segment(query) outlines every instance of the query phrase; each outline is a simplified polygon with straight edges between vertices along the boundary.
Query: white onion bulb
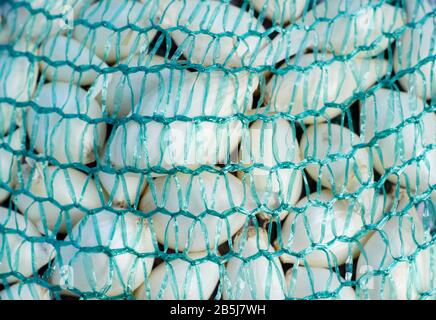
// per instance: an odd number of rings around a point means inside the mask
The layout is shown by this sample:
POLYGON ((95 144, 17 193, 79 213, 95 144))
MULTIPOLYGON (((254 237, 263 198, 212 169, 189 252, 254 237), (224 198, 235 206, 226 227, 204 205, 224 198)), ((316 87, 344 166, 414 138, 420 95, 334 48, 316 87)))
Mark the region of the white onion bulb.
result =
POLYGON ((93 98, 88 96, 85 90, 72 84, 59 82, 57 83, 48 83, 42 86, 37 92, 33 100, 43 110, 49 108, 57 108, 53 112, 45 113, 42 111, 29 108, 26 121, 27 127, 27 132, 29 136, 30 146, 35 148, 38 153, 53 157, 58 161, 62 163, 71 163, 78 162, 86 164, 93 162, 95 160, 98 153, 103 147, 104 141, 106 134, 106 124, 100 121, 96 124, 90 123, 90 120, 95 120, 102 119, 102 113, 101 108, 97 101, 93 98), (68 116, 74 116, 71 118, 64 118, 64 114, 68 116), (87 117, 84 119, 79 117, 87 117))
POLYGON ((432 99, 436 96, 436 62, 430 58, 436 54, 436 45, 434 44, 435 20, 431 14, 435 9, 434 1, 428 0, 405 0, 407 12, 408 22, 417 24, 416 26, 406 28, 402 34, 401 40, 397 41, 393 61, 394 69, 396 73, 407 70, 406 74, 399 78, 400 85, 410 93, 418 96, 425 100, 432 99), (424 63, 422 60, 429 59, 424 63), (412 68, 416 69, 412 72, 412 68))
MULTIPOLYGON (((109 138, 106 148, 105 155, 110 163, 116 168, 130 166, 143 169, 159 165, 166 169, 179 165, 190 166, 205 164, 222 164, 227 163, 233 152, 237 147, 241 138, 242 122, 235 118, 223 122, 183 120, 172 121, 168 124, 157 121, 140 121, 132 120, 114 127, 113 135, 109 138)), ((146 91, 150 92, 136 108, 135 112, 143 116, 162 116, 167 117, 184 116, 192 118, 202 116, 227 116, 250 109, 253 98, 252 94, 258 84, 258 78, 250 76, 249 72, 240 72, 235 76, 228 75, 221 71, 216 71, 209 73, 198 73, 165 69, 161 74, 152 75, 147 83, 146 91)), ((122 111, 123 115, 128 110, 129 106, 122 111)))
POLYGON ((49 81, 58 81, 70 83, 72 82, 78 85, 87 86, 98 83, 97 80, 102 81, 99 77, 99 72, 93 68, 105 69, 108 65, 92 52, 82 43, 69 36, 59 34, 46 40, 41 47, 41 55, 48 59, 49 63, 41 59, 41 71, 49 81))
MULTIPOLYGON (((38 64, 32 62, 23 54, 27 53, 35 55, 37 51, 32 43, 19 42, 10 49, 21 55, 14 57, 4 50, 0 55, 0 97, 13 99, 19 102, 27 101, 33 95, 38 77, 39 71, 38 64)), ((11 127, 22 125, 20 119, 23 108, 12 105, 6 102, 0 103, 0 137, 8 132, 11 127)))
MULTIPOLYGON (((373 0, 355 0, 351 1, 337 0, 329 0, 320 3, 294 23, 284 29, 272 40, 270 44, 256 54, 254 65, 274 65, 279 62, 298 53, 302 53, 309 49, 321 52, 328 52, 338 55, 355 54, 356 57, 365 58, 376 56, 386 50, 395 39, 386 35, 395 32, 405 24, 401 8, 385 3, 375 5, 373 0)), ((271 0, 271 4, 275 3, 275 0, 271 0)))
POLYGON ((250 0, 250 2, 259 13, 261 16, 263 15, 274 22, 282 25, 291 22, 295 22, 301 15, 307 4, 307 1, 303 0, 250 0))
POLYGON ((93 1, 88 0, 13 0, 11 5, 7 4, 6 17, 7 22, 10 27, 12 39, 26 39, 30 38, 39 43, 49 37, 57 33, 64 32, 73 28, 73 19, 86 7, 93 1), (43 13, 34 13, 30 10, 40 10, 42 9, 43 13), (24 2, 24 5, 18 5, 17 2, 24 2), (29 10, 26 5, 30 6, 29 10), (56 18, 50 16, 57 16, 56 18))
MULTIPOLYGON (((388 222, 380 227, 371 237, 365 245, 358 261, 356 278, 359 283, 359 289, 358 294, 361 299, 369 299, 373 300, 382 299, 417 299, 424 288, 424 279, 423 270, 425 258, 425 253, 412 256, 418 251, 418 246, 424 244, 424 232, 421 217, 418 216, 414 207, 408 210, 404 216, 398 216, 398 214, 390 218, 388 222), (410 261, 404 260, 403 257, 411 257, 410 261), (373 273, 379 271, 384 273, 377 275, 373 273)), ((401 212, 409 203, 406 195, 406 191, 402 191, 392 211, 397 212, 401 212)))
MULTIPOLYGON (((108 92, 108 112, 122 118, 130 113, 140 114, 144 116, 159 115, 169 117, 180 115, 189 117, 202 116, 223 116, 245 111, 251 107, 252 96, 258 85, 258 77, 245 71, 229 74, 219 70, 208 72, 190 72, 185 69, 181 70, 167 68, 154 72, 148 73, 140 72, 129 74, 128 78, 124 77, 120 79, 116 73, 109 86, 109 91, 112 87, 113 94, 108 92), (132 88, 128 86, 130 80, 132 88), (117 88, 113 89, 116 83, 117 88)), ((163 64, 157 58, 149 64, 163 64)))
POLYGON ((140 210, 148 214, 156 209, 152 216, 154 232, 158 241, 171 249, 186 250, 193 252, 203 251, 208 248, 211 250, 231 238, 245 223, 247 216, 243 213, 236 211, 235 207, 247 208, 249 204, 244 194, 244 188, 241 181, 231 174, 219 175, 204 171, 198 175, 194 176, 188 174, 178 173, 176 175, 156 178, 149 186, 140 202, 140 210), (166 211, 174 215, 172 218, 166 211), (215 213, 206 211, 212 209, 215 213), (186 209, 186 213, 179 212, 186 209))
POLYGON ((136 207, 144 190, 147 185, 147 181, 145 176, 137 173, 128 172, 121 174, 109 172, 103 170, 98 172, 98 178, 100 182, 107 194, 108 204, 117 207, 123 208, 136 207))
POLYGON ((82 16, 90 25, 86 25, 80 24, 75 27, 73 36, 80 42, 83 43, 100 58, 111 64, 125 58, 147 50, 157 31, 155 29, 151 29, 146 32, 140 32, 136 29, 134 30, 130 25, 143 29, 150 28, 153 21, 157 15, 158 5, 155 0, 150 0, 143 4, 136 1, 120 0, 100 0, 86 9, 82 16), (105 22, 108 26, 99 25, 105 22), (117 31, 122 27, 123 31, 117 31))
MULTIPOLYGON (((293 206, 298 200, 300 196, 302 187, 302 175, 300 170, 290 169, 285 168, 274 171, 268 169, 283 163, 284 162, 290 162, 297 165, 300 160, 300 150, 295 131, 287 120, 281 119, 271 122, 265 122, 261 120, 255 121, 250 127, 248 133, 243 135, 240 151, 240 159, 243 165, 250 166, 260 163, 267 167, 266 169, 254 168, 249 172, 245 174, 241 171, 238 176, 246 182, 246 186, 249 191, 258 205, 266 205, 269 209, 273 210, 283 204, 293 206)), ((287 215, 288 211, 279 212, 281 220, 287 215)), ((270 214, 262 212, 261 216, 266 219, 271 218, 270 214)))
MULTIPOLYGON (((367 148, 358 148, 350 158, 346 157, 354 151, 356 145, 360 144, 364 140, 347 128, 333 123, 323 123, 314 125, 304 130, 303 136, 300 141, 302 155, 305 159, 310 157, 318 161, 324 161, 328 163, 322 166, 317 163, 309 163, 305 168, 313 180, 320 183, 325 187, 334 190, 338 193, 343 192, 355 192, 364 188, 373 181, 373 170, 367 148), (330 155, 331 159, 327 158, 330 155)), ((366 189, 361 192, 364 193, 370 189, 366 189)))
MULTIPOLYGON (((107 88, 107 93, 105 97, 106 103, 106 110, 108 114, 121 118, 126 116, 133 111, 135 106, 144 99, 149 100, 149 94, 153 94, 153 92, 148 92, 147 88, 150 81, 158 74, 152 73, 148 70, 142 71, 131 71, 126 75, 121 71, 113 73, 107 88), (147 95, 143 93, 147 91, 147 95)), ((121 61, 120 64, 126 64, 129 68, 161 66, 165 64, 165 58, 156 55, 150 56, 136 55, 130 59, 128 58, 121 61)))
POLYGON ((293 66, 308 68, 304 71, 291 69, 287 73, 274 75, 268 83, 265 89, 265 104, 270 112, 288 112, 294 116, 299 116, 307 125, 316 122, 323 122, 340 114, 343 109, 325 105, 329 103, 342 104, 346 102, 350 105, 354 102, 352 98, 356 93, 365 91, 374 84, 386 74, 388 63, 383 59, 363 59, 353 58, 345 62, 336 60, 332 54, 324 54, 317 57, 312 54, 307 54, 290 60, 293 66), (308 111, 319 112, 319 116, 306 115, 303 119, 301 114, 308 111))
MULTIPOLYGON (((325 295, 326 298, 342 300, 355 300, 355 291, 349 286, 344 285, 345 280, 340 277, 341 276, 329 269, 310 267, 312 268, 307 268, 299 266, 295 266, 286 273, 286 282, 289 292, 289 297, 293 298, 302 299, 315 298, 315 295, 325 295)), ((324 299, 322 296, 317 299, 324 299)))
POLYGON ((220 275, 218 264, 208 259, 204 260, 208 252, 189 253, 188 261, 181 258, 166 261, 154 268, 147 280, 139 287, 135 293, 135 297, 139 300, 206 300, 210 298, 219 280, 220 275), (198 261, 194 266, 191 262, 201 260, 202 262, 198 261))
POLYGON ((415 190, 424 191, 436 183, 436 149, 428 147, 436 142, 436 116, 421 99, 413 95, 393 90, 380 89, 361 103, 361 130, 366 142, 377 143, 371 149, 371 156, 374 160, 374 167, 380 174, 386 174, 386 170, 396 166, 402 166, 401 171, 397 171, 399 177, 393 173, 387 176, 390 181, 415 190), (419 118, 417 123, 404 122, 415 116, 419 118), (389 131, 388 135, 382 136, 383 131, 389 131), (419 156, 423 157, 419 161, 414 159, 419 156), (392 128, 396 131, 389 132, 392 128))
POLYGON ((232 156, 232 152, 236 149, 240 141, 242 124, 239 120, 235 119, 222 124, 208 121, 202 121, 198 123, 193 121, 174 121, 168 124, 156 121, 151 121, 140 123, 133 120, 114 128, 114 133, 109 139, 105 151, 105 159, 115 168, 133 167, 141 169, 147 169, 157 166, 168 169, 178 166, 187 166, 191 167, 206 164, 212 165, 228 163, 232 156))
POLYGON ((304 198, 297 203, 296 208, 305 208, 304 212, 300 213, 290 212, 282 227, 281 235, 276 242, 276 250, 285 249, 292 253, 304 254, 302 259, 290 254, 281 254, 281 260, 285 263, 292 263, 307 264, 313 267, 329 267, 343 264, 351 257, 356 257, 359 252, 359 248, 365 243, 368 237, 368 232, 363 228, 367 225, 378 222, 384 211, 390 207, 390 199, 380 195, 374 197, 371 208, 365 209, 356 202, 349 200, 336 200, 331 191, 323 190, 319 193, 314 193, 304 198), (319 247, 311 249, 312 244, 319 247))
POLYGON ((113 296, 133 292, 144 280, 151 271, 154 259, 154 248, 151 233, 146 220, 129 212, 120 214, 115 212, 104 210, 88 216, 78 223, 66 238, 65 242, 71 242, 60 247, 51 282, 62 286, 66 294, 75 294, 75 290, 79 290, 82 294, 87 293, 91 294, 97 292, 106 296, 113 296), (107 250, 111 250, 111 254, 100 249, 104 247, 107 250), (150 256, 140 257, 146 254, 150 256))
POLYGON ((280 261, 278 257, 272 257, 274 251, 268 240, 268 235, 266 231, 262 229, 253 227, 249 227, 248 229, 244 228, 235 236, 233 250, 239 257, 233 257, 229 259, 226 269, 227 270, 228 282, 224 282, 223 295, 223 299, 228 300, 238 299, 245 300, 281 300, 285 298, 286 290, 283 285, 285 277, 280 261), (271 257, 261 256, 253 258, 260 250, 266 251, 271 257), (240 257, 250 260, 246 263, 239 258, 240 257))
POLYGON ((85 214, 89 210, 99 208, 104 205, 104 198, 97 188, 93 179, 84 173, 72 168, 62 169, 54 166, 50 166, 42 168, 38 165, 34 167, 27 165, 22 165, 22 179, 18 180, 17 189, 25 189, 27 191, 22 193, 16 192, 13 200, 18 209, 41 230, 46 234, 49 230, 55 233, 59 232, 64 233, 75 225, 85 214))
POLYGON ((0 282, 5 281, 9 283, 13 283, 20 279, 19 276, 28 277, 37 274, 38 270, 49 262, 55 255, 54 248, 47 242, 38 242, 34 239, 41 239, 42 236, 33 223, 17 212, 0 207, 0 224, 5 231, 0 234, 0 246, 2 249, 0 252, 0 274, 13 273, 13 275, 1 279, 0 282))
POLYGON ((160 2, 162 27, 167 29, 183 25, 188 31, 178 29, 168 32, 179 48, 190 62, 207 66, 221 63, 227 67, 236 67, 241 66, 244 59, 248 59, 257 51, 263 48, 267 43, 264 34, 265 30, 261 23, 251 14, 229 3, 222 3, 218 1, 208 1, 204 2, 193 0, 165 0, 160 2), (233 36, 226 35, 227 32, 231 32, 233 36), (249 32, 258 32, 251 36, 249 32), (194 37, 190 32, 194 32, 194 37))
POLYGON ((367 0, 356 0, 352 1, 334 0, 330 0, 319 4, 306 15, 301 18, 303 24, 309 26, 316 24, 312 33, 314 47, 316 47, 321 51, 326 50, 337 55, 351 54, 354 50, 359 50, 358 55, 361 57, 369 57, 377 55, 387 49, 390 43, 395 39, 389 38, 384 34, 395 31, 404 25, 404 21, 402 11, 398 6, 390 5, 386 3, 374 3, 377 1, 367 0), (358 47, 373 46, 375 48, 363 50, 358 47), (320 18, 327 19, 321 21, 320 18))

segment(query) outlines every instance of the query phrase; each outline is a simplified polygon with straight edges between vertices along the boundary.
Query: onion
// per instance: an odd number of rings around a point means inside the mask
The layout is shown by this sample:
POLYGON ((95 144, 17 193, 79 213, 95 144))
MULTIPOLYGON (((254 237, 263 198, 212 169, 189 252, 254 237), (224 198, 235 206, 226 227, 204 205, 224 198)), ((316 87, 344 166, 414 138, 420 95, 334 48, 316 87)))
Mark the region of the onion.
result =
POLYGON ((94 68, 104 69, 108 67, 100 58, 95 55, 82 43, 70 37, 62 35, 57 35, 46 40, 41 47, 41 55, 48 59, 48 64, 45 59, 41 61, 41 66, 42 72, 49 81, 58 81, 77 84, 83 86, 87 86, 98 83, 96 80, 102 81, 98 71, 94 68))
POLYGON ((387 49, 390 44, 394 41, 393 37, 389 38, 384 34, 393 32, 400 28, 404 25, 401 9, 397 6, 395 6, 384 3, 374 5, 374 1, 370 0, 344 1, 342 0, 330 0, 319 4, 306 15, 302 18, 304 25, 310 26, 319 21, 316 25, 312 34, 315 47, 322 51, 326 49, 336 55, 343 55, 352 53, 357 49, 359 57, 369 57, 377 55, 387 49), (375 48, 363 50, 358 47, 373 46, 375 48), (320 21, 320 18, 327 19, 320 21))
POLYGON ((142 194, 147 184, 146 178, 143 175, 129 172, 122 174, 107 172, 103 170, 98 172, 98 178, 101 184, 108 195, 108 204, 116 207, 125 208, 129 208, 136 207, 139 202, 141 194, 142 194))
POLYGON ((48 229, 55 233, 59 232, 64 233, 69 230, 90 210, 99 208, 104 205, 104 199, 102 194, 98 191, 93 179, 84 173, 72 168, 63 169, 53 166, 42 167, 38 164, 34 167, 26 164, 22 166, 22 179, 20 178, 18 182, 17 189, 23 189, 23 191, 15 193, 13 200, 18 209, 24 214, 26 218, 35 223, 44 233, 48 233, 48 229))
POLYGON ((162 177, 156 178, 146 191, 139 205, 140 210, 148 214, 152 213, 153 229, 158 241, 166 247, 183 251, 196 252, 214 248, 230 239, 244 224, 247 218, 245 214, 237 211, 237 207, 242 208, 248 208, 249 204, 244 196, 244 188, 241 181, 231 174, 219 175, 204 171, 194 176, 188 174, 178 173, 173 176, 162 177))
MULTIPOLYGON (((127 80, 125 76, 120 79, 115 75, 109 87, 108 102, 108 113, 122 118, 131 112, 140 114, 144 116, 158 115, 170 117, 181 115, 189 117, 210 115, 215 116, 223 116, 245 111, 251 107, 252 95, 258 84, 258 77, 245 71, 231 74, 218 70, 210 72, 190 72, 185 69, 181 70, 165 68, 153 73, 145 73, 141 72, 130 74, 127 80), (125 84, 126 80, 132 82, 130 90, 129 83, 125 84), (113 88, 116 83, 117 89, 113 88), (114 94, 110 93, 111 88, 114 94)), ((156 59, 150 62, 150 66, 154 64, 163 63, 156 59)))
POLYGON ((436 46, 434 43, 433 36, 435 32, 435 21, 431 14, 435 8, 434 4, 429 0, 416 1, 416 0, 405 1, 409 23, 418 23, 413 27, 408 27, 402 34, 401 40, 396 42, 396 48, 393 59, 393 65, 396 73, 407 71, 404 75, 399 78, 400 85, 410 93, 418 96, 425 100, 432 99, 436 96, 436 62, 430 58, 436 54, 436 46), (424 62, 425 58, 428 61, 424 62))
POLYGON ((286 283, 289 290, 289 298, 306 299, 310 298, 323 299, 325 295, 328 298, 332 298, 342 300, 355 300, 355 293, 352 288, 344 284, 345 280, 340 277, 341 276, 329 269, 317 268, 308 268, 297 266, 295 266, 286 273, 286 283))
POLYGON ((102 113, 101 108, 97 102, 92 98, 88 96, 86 91, 72 84, 60 83, 47 83, 35 94, 34 101, 43 110, 49 108, 56 108, 52 112, 46 113, 29 108, 26 121, 27 125, 27 132, 29 136, 30 146, 35 148, 39 153, 53 157, 58 161, 62 163, 69 163, 78 162, 86 164, 93 162, 103 145, 106 134, 106 125, 102 120, 102 113), (98 124, 90 123, 90 120, 96 120, 101 119, 98 124), (64 115, 73 117, 68 119, 64 115), (84 120, 80 117, 88 117, 84 120))
POLYGON ((129 212, 120 214, 112 211, 103 210, 93 215, 89 215, 77 224, 65 240, 65 244, 60 249, 51 280, 52 284, 63 285, 64 293, 74 295, 78 289, 82 294, 93 294, 97 292, 105 296, 114 296, 130 293, 143 283, 145 278, 151 271, 154 259, 154 249, 151 232, 145 220, 129 212))
POLYGON ((314 125, 305 130, 300 141, 302 155, 306 159, 314 159, 304 168, 313 179, 325 187, 335 191, 336 193, 347 192, 354 192, 359 191, 363 194, 370 190, 367 185, 373 182, 373 170, 367 148, 355 148, 358 144, 362 143, 362 139, 357 135, 347 128, 333 123, 323 123, 314 125), (314 161, 326 162, 322 166, 314 161))
MULTIPOLYGON (((5 148, 0 148, 0 183, 5 185, 10 188, 14 187, 15 182, 15 178, 17 173, 17 163, 18 159, 11 151, 5 148)), ((0 144, 4 143, 10 148, 14 151, 20 151, 21 147, 21 140, 22 132, 18 129, 10 135, 6 137, 0 139, 0 144)), ((0 186, 0 204, 7 199, 10 193, 4 186, 0 186)))
POLYGON ((187 29, 181 29, 171 30, 170 35, 189 62, 206 66, 221 64, 227 67, 237 67, 242 65, 242 61, 249 58, 257 51, 263 48, 267 43, 264 34, 265 30, 261 23, 251 14, 229 3, 223 3, 216 1, 201 2, 194 0, 164 0, 159 3, 162 14, 161 22, 163 27, 167 29, 181 26, 187 29), (228 36, 226 32, 231 32, 234 36, 228 36), (194 36, 190 33, 194 31, 194 36), (254 32, 258 34, 249 34, 254 32))
POLYGON ((299 259, 295 256, 290 254, 284 254, 280 257, 283 263, 292 263, 307 264, 313 267, 330 267, 346 263, 347 259, 357 256, 359 250, 368 238, 368 233, 365 234, 364 228, 368 225, 378 222, 384 211, 390 207, 391 201, 389 197, 380 196, 374 196, 371 207, 366 209, 359 205, 357 201, 347 200, 336 200, 331 191, 323 190, 319 193, 314 193, 298 202, 295 207, 306 210, 301 213, 291 212, 283 224, 281 235, 276 242, 276 250, 286 250, 291 253, 305 255, 299 259))
POLYGON ((151 28, 152 22, 157 13, 158 7, 157 2, 153 0, 141 5, 138 1, 119 0, 101 0, 92 5, 83 13, 83 17, 90 25, 78 24, 74 30, 74 37, 79 41, 86 44, 87 47, 99 57, 110 64, 121 60, 129 56, 147 50, 156 33, 156 29, 151 29, 142 31, 134 30, 132 27, 143 29, 151 28))
POLYGON ((236 299, 246 300, 250 299, 257 300, 281 300, 285 298, 286 290, 283 285, 285 277, 279 258, 274 256, 274 250, 269 243, 268 239, 268 235, 265 230, 252 227, 242 229, 236 236, 234 240, 234 252, 238 256, 230 258, 226 267, 228 279, 228 283, 224 282, 223 297, 225 300, 236 299), (261 257, 256 255, 262 250, 261 257), (242 259, 249 259, 248 263, 242 260, 242 259))
MULTIPOLYGON (((281 205, 293 206, 298 200, 300 196, 302 187, 302 175, 300 170, 292 169, 279 169, 273 172, 269 168, 288 162, 296 164, 300 161, 300 151, 295 131, 287 120, 282 119, 278 119, 273 122, 265 122, 261 120, 255 121, 250 127, 248 136, 242 140, 240 152, 240 158, 244 165, 249 166, 256 164, 263 164, 268 169, 253 168, 248 174, 239 173, 240 178, 247 183, 247 189, 251 191, 258 207, 264 205, 271 210, 275 210, 281 205)), ((286 217, 288 210, 278 212, 281 219, 286 217)), ((270 214, 262 212, 261 216, 266 219, 271 218, 270 214)))
POLYGON ((432 300, 436 299, 435 287, 436 289, 436 265, 435 261, 436 257, 436 244, 433 244, 419 254, 423 257, 422 267, 419 271, 422 276, 423 282, 422 290, 420 290, 423 294, 429 292, 427 299, 432 300))
POLYGON ((199 252, 197 253, 190 253, 188 259, 184 258, 178 258, 165 261, 153 269, 147 280, 139 287, 135 293, 135 297, 140 300, 206 300, 210 298, 219 280, 220 273, 218 264, 206 258, 208 252, 199 252), (192 264, 195 260, 196 264, 192 264))
POLYGON ((307 5, 307 1, 303 0, 250 0, 250 2, 253 6, 260 14, 260 16, 264 16, 276 23, 282 25, 290 22, 294 22, 300 17, 304 10, 307 5))
MULTIPOLYGON (((335 55, 346 55, 351 54, 361 58, 376 56, 386 50, 395 39, 385 34, 393 33, 399 29, 405 24, 402 11, 399 7, 384 3, 373 5, 374 1, 366 0, 345 1, 341 0, 329 0, 320 3, 297 21, 281 31, 268 46, 259 51, 253 65, 274 65, 279 62, 298 53, 302 53, 309 49, 322 52, 329 52, 335 55)), ((271 0, 271 5, 277 1, 271 0)))
POLYGON ((208 116, 228 116, 250 108, 252 100, 252 94, 258 83, 258 77, 251 77, 248 72, 241 72, 234 76, 230 76, 221 71, 217 71, 210 73, 193 73, 176 71, 164 70, 160 80, 158 75, 152 77, 145 90, 150 93, 137 107, 136 112, 142 116, 169 117, 184 116, 192 119, 170 121, 168 125, 159 120, 149 121, 137 121, 133 119, 114 127, 113 135, 109 139, 106 147, 105 156, 115 168, 122 168, 128 166, 144 169, 159 165, 166 169, 179 165, 190 166, 205 164, 219 164, 226 163, 240 142, 242 125, 240 120, 236 118, 223 121, 194 121, 193 117, 208 116))
POLYGON ((290 60, 293 66, 308 68, 304 71, 292 69, 283 74, 277 74, 272 77, 265 89, 265 102, 270 112, 288 112, 294 116, 299 116, 307 125, 316 122, 322 122, 333 118, 342 112, 341 108, 325 105, 329 103, 341 104, 346 103, 350 105, 356 99, 355 95, 360 92, 364 92, 386 74, 388 63, 383 59, 361 59, 353 58, 345 62, 336 60, 333 55, 327 54, 317 57, 311 53, 290 60), (317 116, 307 115, 303 118, 301 113, 309 111, 321 113, 317 116))
POLYGON ((26 39, 30 38, 39 43, 49 37, 57 33, 62 32, 68 29, 72 29, 73 25, 69 24, 75 16, 76 18, 79 12, 94 1, 88 0, 12 0, 12 4, 7 4, 6 15, 6 22, 11 26, 10 30, 12 30, 11 39, 26 39), (42 13, 34 13, 33 10, 42 10, 42 13), (24 3, 18 6, 18 2, 24 3))
POLYGON ((425 259, 425 254, 420 254, 414 255, 418 251, 418 246, 424 244, 424 238, 423 227, 421 219, 417 214, 413 206, 406 211, 404 215, 397 215, 408 206, 408 200, 404 189, 400 194, 396 202, 392 211, 398 214, 390 218, 388 222, 380 227, 371 237, 365 245, 358 261, 356 278, 359 283, 359 289, 358 294, 360 298, 373 300, 382 299, 418 299, 420 291, 423 291, 424 279, 422 272, 425 259), (375 272, 382 272, 376 275, 375 272))
MULTIPOLYGON (((114 207, 125 208, 137 208, 141 197, 148 183, 146 175, 140 173, 132 172, 120 172, 116 169, 112 167, 107 163, 105 158, 101 156, 99 165, 102 166, 98 172, 98 177, 97 186, 99 182, 107 194, 108 204, 114 207)), ((120 169, 124 171, 124 167, 120 169)))
POLYGON ((206 121, 198 122, 188 121, 174 121, 169 124, 154 121, 139 123, 135 121, 131 121, 114 128, 114 133, 107 142, 105 153, 106 160, 115 168, 119 169, 127 167, 133 167, 139 169, 148 169, 158 166, 164 169, 170 169, 176 166, 187 166, 192 167, 204 164, 223 164, 228 162, 240 141, 242 124, 239 120, 230 120, 224 124, 206 121))
POLYGON ((46 288, 39 285, 35 283, 17 283, 0 291, 0 300, 50 300, 50 291, 46 288))
MULTIPOLYGON (((133 111, 138 102, 144 99, 148 100, 148 95, 154 92, 150 92, 144 93, 151 78, 156 77, 155 73, 150 74, 148 68, 147 70, 134 72, 131 71, 126 75, 121 71, 112 74, 112 77, 108 85, 106 99, 106 110, 109 115, 113 115, 119 118, 123 118, 133 111)), ((161 66, 165 64, 165 58, 156 55, 150 56, 145 56, 135 56, 131 59, 127 58, 119 64, 126 64, 129 68, 144 67, 161 66)))
MULTIPOLYGON (((19 102, 27 101, 32 96, 35 89, 39 71, 38 64, 31 61, 25 56, 25 52, 33 54, 37 51, 32 43, 17 42, 10 50, 16 51, 19 56, 14 57, 7 51, 0 52, 0 97, 13 99, 19 102)), ((4 135, 13 127, 21 124, 20 120, 22 108, 6 102, 0 104, 0 136, 4 135)))
POLYGON ((0 207, 0 224, 4 231, 0 233, 0 261, 0 274, 12 273, 12 275, 0 278, 0 283, 12 283, 21 279, 18 277, 28 277, 37 274, 38 270, 45 265, 54 257, 55 253, 52 245, 47 242, 34 241, 37 239, 41 240, 42 236, 34 225, 23 216, 13 211, 6 208, 0 207))
POLYGON ((366 142, 377 143, 371 149, 371 156, 374 160, 374 167, 380 173, 387 176, 390 181, 415 190, 425 191, 436 184, 436 149, 428 147, 436 143, 436 117, 434 113, 430 112, 428 106, 420 99, 413 95, 392 90, 380 89, 372 96, 363 101, 361 107, 361 128, 366 142), (388 169, 402 165, 400 170, 396 169, 393 173, 388 173, 388 169), (415 116, 418 117, 417 122, 404 122, 415 116), (423 157, 419 160, 415 160, 416 157, 423 157))

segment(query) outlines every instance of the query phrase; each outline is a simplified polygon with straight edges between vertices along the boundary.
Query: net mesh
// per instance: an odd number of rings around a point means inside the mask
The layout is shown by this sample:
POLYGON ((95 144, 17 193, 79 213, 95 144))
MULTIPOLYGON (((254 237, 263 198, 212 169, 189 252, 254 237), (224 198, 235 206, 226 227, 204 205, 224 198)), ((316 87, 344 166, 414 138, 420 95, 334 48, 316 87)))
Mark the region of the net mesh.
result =
POLYGON ((353 0, 264 0, 214 1, 187 0, 143 1, 113 0, 5 0, 0 10, 0 299, 432 299, 436 297, 435 252, 436 154, 435 1, 353 0))

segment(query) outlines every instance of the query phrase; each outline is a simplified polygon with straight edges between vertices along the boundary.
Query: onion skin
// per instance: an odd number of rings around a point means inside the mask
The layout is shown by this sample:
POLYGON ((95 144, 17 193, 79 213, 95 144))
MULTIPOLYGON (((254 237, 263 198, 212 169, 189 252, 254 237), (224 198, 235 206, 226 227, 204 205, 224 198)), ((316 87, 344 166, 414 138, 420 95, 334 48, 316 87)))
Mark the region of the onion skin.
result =
POLYGON ((192 266, 191 261, 200 260, 207 256, 207 252, 189 253, 189 262, 179 258, 169 261, 164 262, 154 268, 146 282, 137 289, 135 293, 136 300, 206 300, 210 298, 219 280, 220 276, 219 267, 217 263, 209 260, 205 260, 192 266))
POLYGON ((227 241, 246 223, 247 216, 243 213, 236 211, 234 207, 248 208, 249 203, 244 195, 244 189, 241 181, 229 173, 223 176, 203 171, 197 176, 179 173, 174 176, 161 177, 157 178, 148 187, 139 205, 140 210, 146 214, 153 212, 152 219, 154 232, 158 241, 166 247, 182 251, 196 252, 210 250, 227 241), (188 217, 179 211, 183 209, 190 213, 188 217), (191 215, 198 217, 202 216, 197 223, 191 215), (208 210, 215 210, 215 214, 205 212, 208 210), (172 219, 166 211, 175 215, 172 219))
POLYGON ((0 223, 6 232, 0 234, 0 245, 3 249, 0 254, 0 274, 11 273, 14 274, 1 279, 0 283, 13 283, 18 281, 22 277, 29 277, 37 274, 38 270, 49 262, 55 255, 54 249, 51 244, 32 241, 30 238, 42 238, 42 236, 34 224, 18 213, 14 211, 10 211, 6 208, 0 207, 0 223))
POLYGON ((67 237, 65 241, 72 241, 71 245, 66 243, 60 248, 59 253, 51 280, 53 284, 64 286, 64 294, 75 295, 75 290, 91 294, 97 292, 107 296, 114 296, 131 293, 144 282, 145 278, 151 271, 154 259, 154 249, 152 236, 146 220, 129 212, 121 214, 105 210, 83 219, 72 231, 67 237), (119 250, 127 250, 111 256, 105 251, 99 250, 101 246, 112 252, 119 250), (150 255, 144 259, 139 256, 146 254, 150 255))
POLYGON ((224 281, 223 300, 282 300, 285 298, 286 290, 283 286, 285 276, 278 257, 267 257, 263 255, 256 258, 252 258, 261 250, 264 250, 271 254, 275 251, 269 243, 267 232, 261 228, 249 227, 247 231, 244 227, 237 235, 234 240, 234 251, 239 257, 250 259, 250 263, 246 264, 238 257, 231 257, 226 267, 228 279, 228 286, 224 281))
POLYGON ((307 268, 298 266, 295 266, 286 272, 286 283, 289 290, 289 297, 294 298, 301 299, 314 298, 314 295, 322 293, 328 295, 330 298, 342 300, 355 300, 355 292, 350 286, 343 286, 341 289, 341 284, 346 281, 337 274, 329 269, 311 267, 307 268))
POLYGON ((15 193, 13 200, 18 209, 41 230, 45 233, 54 232, 66 233, 71 228, 85 215, 88 210, 100 208, 104 205, 105 200, 102 194, 98 191, 94 180, 89 176, 84 173, 72 168, 63 169, 53 166, 49 166, 45 168, 33 167, 26 165, 22 166, 23 179, 17 182, 17 189, 25 189, 27 193, 15 193), (37 201, 34 198, 42 198, 37 201), (69 209, 61 209, 67 207, 69 209))

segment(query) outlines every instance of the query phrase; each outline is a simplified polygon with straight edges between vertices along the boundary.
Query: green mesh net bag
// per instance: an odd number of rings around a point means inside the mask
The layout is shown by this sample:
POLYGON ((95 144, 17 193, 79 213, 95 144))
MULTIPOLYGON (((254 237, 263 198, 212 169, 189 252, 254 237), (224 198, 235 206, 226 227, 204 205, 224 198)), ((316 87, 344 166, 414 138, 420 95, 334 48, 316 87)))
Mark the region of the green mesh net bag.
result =
POLYGON ((327 0, 242 0, 238 1, 162 0, 8 0, 1 3, 0 38, 0 299, 430 299, 436 298, 436 131, 435 0, 327 0))

